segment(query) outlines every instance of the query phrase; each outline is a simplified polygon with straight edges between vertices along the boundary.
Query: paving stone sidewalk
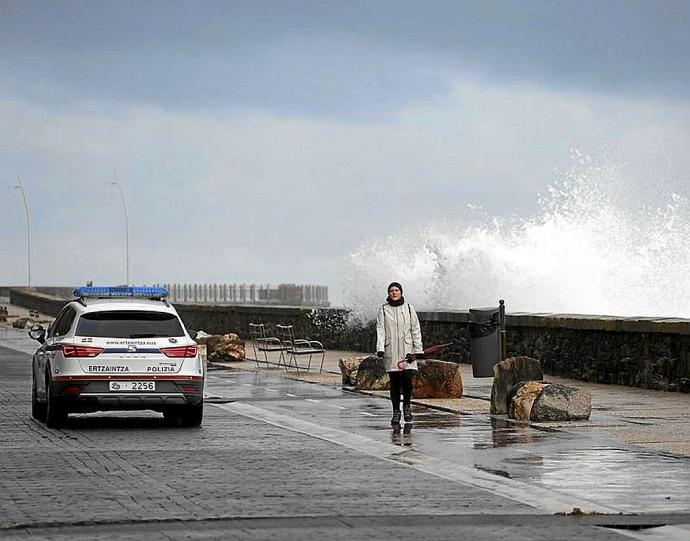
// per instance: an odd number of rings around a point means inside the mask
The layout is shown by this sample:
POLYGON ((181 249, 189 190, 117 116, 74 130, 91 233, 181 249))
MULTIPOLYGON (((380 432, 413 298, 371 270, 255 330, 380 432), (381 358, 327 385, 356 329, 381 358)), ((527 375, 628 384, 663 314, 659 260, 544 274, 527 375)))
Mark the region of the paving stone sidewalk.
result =
MULTIPOLYGON (((568 430, 576 433, 580 429, 597 430, 624 444, 636 445, 651 450, 690 457, 690 394, 659 391, 613 385, 598 384, 563 378, 546 374, 545 381, 586 388, 592 395, 592 415, 588 422, 532 423, 538 426, 568 430)), ((241 363, 227 363, 226 366, 250 370, 268 370, 286 377, 328 385, 341 386, 341 379, 338 361, 344 357, 362 357, 371 353, 332 350, 327 352, 322 374, 312 368, 310 372, 289 370, 277 366, 278 353, 270 352, 268 367, 261 356, 260 362, 250 358, 241 363)), ((473 378, 471 364, 460 363, 463 380, 464 398, 448 400, 436 399, 415 400, 418 404, 453 412, 476 412, 489 413, 489 402, 492 378, 473 378)), ((372 391, 366 393, 386 399, 388 393, 372 391)), ((251 343, 247 342, 247 354, 251 357, 253 353, 251 343)))

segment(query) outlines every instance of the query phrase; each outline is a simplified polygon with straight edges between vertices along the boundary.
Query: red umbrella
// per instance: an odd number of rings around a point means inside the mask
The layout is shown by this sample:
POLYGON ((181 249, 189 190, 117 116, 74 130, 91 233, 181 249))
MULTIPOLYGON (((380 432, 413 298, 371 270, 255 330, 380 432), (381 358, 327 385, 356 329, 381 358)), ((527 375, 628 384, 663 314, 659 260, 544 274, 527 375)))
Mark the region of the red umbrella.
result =
POLYGON ((422 353, 414 354, 408 354, 405 358, 400 360, 397 364, 399 369, 404 369, 404 362, 410 363, 417 359, 423 358, 429 355, 437 353, 445 349, 455 342, 449 342, 449 343, 433 345, 428 347, 424 349, 422 353))
POLYGON ((440 344, 435 345, 424 349, 423 354, 423 355, 427 355, 435 353, 442 351, 454 343, 455 342, 448 342, 450 343, 440 344))

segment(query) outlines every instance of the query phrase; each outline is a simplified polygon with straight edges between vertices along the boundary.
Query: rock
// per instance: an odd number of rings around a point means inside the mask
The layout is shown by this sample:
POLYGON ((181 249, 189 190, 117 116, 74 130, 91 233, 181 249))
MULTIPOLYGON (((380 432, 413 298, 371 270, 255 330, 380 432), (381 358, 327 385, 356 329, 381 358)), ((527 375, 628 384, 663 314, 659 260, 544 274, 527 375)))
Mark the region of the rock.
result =
POLYGON ((533 404, 542 391, 549 384, 539 381, 527 381, 519 384, 510 402, 508 417, 522 421, 529 421, 533 404))
POLYGON ((203 340, 205 344, 205 340, 213 336, 209 334, 202 330, 198 330, 197 332, 196 339, 194 339, 198 342, 201 340, 203 340))
POLYGON ((342 385, 351 386, 356 386, 356 381, 357 371, 360 364, 365 357, 346 357, 339 359, 338 365, 341 371, 342 377, 342 385))
POLYGON ((532 380, 543 381, 543 372, 539 361, 529 357, 521 356, 508 358, 494 366, 494 377, 491 395, 491 403, 490 412, 493 414, 503 414, 508 413, 509 407, 509 394, 512 388, 519 382, 532 380))
POLYGON ((203 337, 198 337, 195 341, 199 344, 207 344, 207 349, 209 354, 212 353, 217 345, 224 341, 238 341, 240 340, 238 335, 234 333, 228 333, 223 335, 217 334, 207 336, 203 337))
POLYGON ((21 317, 16 319, 12 322, 12 326, 13 328, 24 329, 29 321, 29 318, 23 317, 21 317))
POLYGON ((356 376, 355 385, 356 389, 369 390, 388 390, 390 387, 390 380, 383 360, 374 355, 363 359, 359 365, 356 376))
POLYGON ((224 362, 243 361, 245 358, 245 345, 244 341, 240 340, 238 335, 233 333, 229 333, 224 335, 214 335, 209 338, 204 339, 206 343, 207 353, 208 362, 224 362))
POLYGON ((462 378, 458 363, 430 359, 417 361, 419 370, 413 375, 413 397, 417 399, 432 398, 461 398, 463 394, 463 385, 462 378))
POLYGON ((548 421, 561 421, 584 420, 589 419, 591 412, 591 393, 585 389, 556 384, 548 384, 536 398, 531 408, 530 419, 537 422, 548 421))

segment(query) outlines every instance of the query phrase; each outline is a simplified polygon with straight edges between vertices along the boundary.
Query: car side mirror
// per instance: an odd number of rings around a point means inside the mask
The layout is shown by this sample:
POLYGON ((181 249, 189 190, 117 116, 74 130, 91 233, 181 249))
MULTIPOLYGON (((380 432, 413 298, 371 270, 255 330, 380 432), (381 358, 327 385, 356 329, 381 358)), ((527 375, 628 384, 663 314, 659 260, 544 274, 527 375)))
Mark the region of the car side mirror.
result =
POLYGON ((190 330, 188 330, 188 333, 192 340, 195 340, 198 334, 198 331, 190 330))
POLYGON ((37 341, 42 344, 45 342, 46 331, 44 327, 38 324, 31 327, 28 333, 29 337, 37 341))

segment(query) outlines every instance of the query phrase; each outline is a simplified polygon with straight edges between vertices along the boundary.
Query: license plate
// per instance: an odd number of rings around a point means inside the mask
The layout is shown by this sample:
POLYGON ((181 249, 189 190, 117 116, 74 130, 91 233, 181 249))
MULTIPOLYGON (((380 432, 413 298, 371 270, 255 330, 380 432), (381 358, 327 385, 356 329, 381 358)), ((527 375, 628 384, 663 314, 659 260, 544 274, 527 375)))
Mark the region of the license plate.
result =
POLYGON ((109 381, 109 391, 155 391, 155 381, 109 381))

